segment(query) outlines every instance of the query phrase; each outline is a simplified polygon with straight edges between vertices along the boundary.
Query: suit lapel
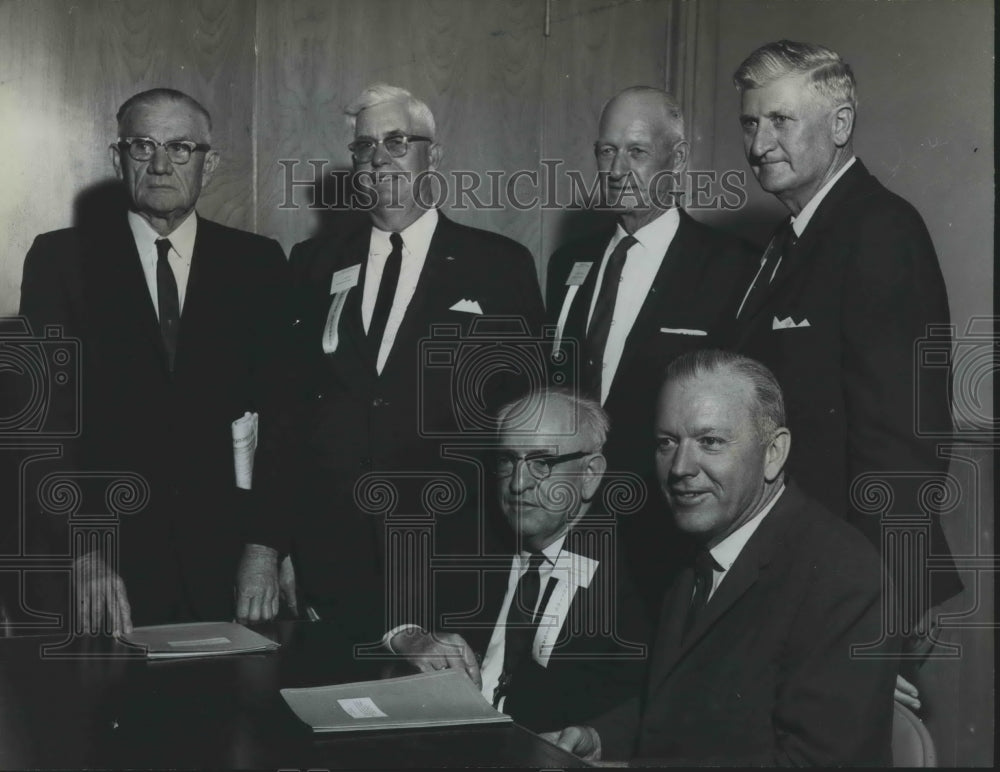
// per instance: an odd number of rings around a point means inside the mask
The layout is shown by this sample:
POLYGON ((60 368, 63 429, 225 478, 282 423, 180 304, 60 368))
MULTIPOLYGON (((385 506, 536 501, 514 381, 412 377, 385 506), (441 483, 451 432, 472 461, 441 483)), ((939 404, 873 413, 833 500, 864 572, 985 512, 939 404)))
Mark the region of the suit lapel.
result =
MULTIPOLYGON (((576 294, 569 312, 564 332, 564 338, 576 339, 582 348, 586 337, 587 319, 594 295, 597 290, 597 279, 605 251, 614 232, 612 227, 603 237, 595 238, 589 254, 583 255, 581 260, 574 262, 590 262, 591 266, 585 279, 576 294)), ((563 298, 570 288, 565 287, 563 298)))
MULTIPOLYGON (((802 236, 783 258, 781 269, 774 283, 767 288, 765 299, 750 316, 737 322, 739 343, 741 343, 760 316, 765 317, 764 323, 774 314, 774 300, 796 294, 796 287, 804 275, 808 275, 809 257, 824 240, 826 232, 837 224, 837 212, 841 202, 857 195, 864 186, 866 179, 870 176, 859 159, 852 166, 830 190, 813 214, 802 236)), ((771 266, 764 268, 765 272, 772 270, 771 266)))
POLYGON ((795 524, 794 515, 800 504, 801 495, 793 485, 787 484, 784 493, 749 540, 686 636, 681 634, 693 592, 693 569, 686 568, 677 584, 678 592, 672 596, 672 605, 664 610, 666 616, 662 621, 661 629, 664 633, 665 641, 662 651, 658 638, 656 662, 650 684, 654 689, 666 679, 685 657, 753 586, 779 549, 789 542, 790 528, 795 524))
POLYGON ((642 348, 643 338, 656 331, 659 326, 654 322, 668 300, 672 287, 672 282, 680 267, 686 261, 697 260, 699 248, 689 217, 685 212, 679 211, 680 222, 677 230, 662 260, 659 268, 626 340, 616 374, 626 372, 631 360, 639 354, 642 348))
POLYGON ((121 220, 105 234, 96 234, 91 238, 90 257, 95 270, 87 272, 93 277, 89 287, 98 299, 90 305, 98 309, 112 327, 114 336, 136 335, 147 344, 161 363, 165 376, 167 372, 167 357, 158 319, 132 233, 123 214, 121 220))

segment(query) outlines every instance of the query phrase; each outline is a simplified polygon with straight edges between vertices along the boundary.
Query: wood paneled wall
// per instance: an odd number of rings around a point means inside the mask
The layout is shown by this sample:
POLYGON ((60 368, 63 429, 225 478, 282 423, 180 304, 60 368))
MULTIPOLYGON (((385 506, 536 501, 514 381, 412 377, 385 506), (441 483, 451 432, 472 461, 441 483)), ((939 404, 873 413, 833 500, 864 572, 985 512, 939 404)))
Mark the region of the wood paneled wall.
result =
MULTIPOLYGON (((431 105, 445 152, 443 171, 538 170, 540 159, 558 160, 588 177, 594 173, 592 147, 601 106, 617 89, 636 84, 672 87, 688 112, 693 169, 745 169, 735 118, 737 100, 728 78, 740 59, 761 42, 786 36, 815 40, 839 49, 854 65, 862 88, 858 149, 874 172, 921 209, 939 250, 956 320, 991 313, 993 206, 992 4, 976 0, 931 0, 907 3, 752 0, 409 0, 0 0, 0 316, 17 311, 22 260, 36 234, 72 224, 75 206, 113 176, 106 148, 115 136, 114 111, 127 96, 147 88, 166 84, 196 95, 214 114, 213 144, 223 153, 222 167, 198 207, 206 217, 278 238, 286 249, 332 221, 329 210, 307 208, 314 191, 299 186, 288 208, 282 159, 297 161, 296 179, 312 181, 315 159, 325 172, 349 167, 344 106, 365 86, 378 80, 405 86, 431 105)), ((965 622, 947 633, 964 645, 962 660, 935 663, 927 670, 929 704, 948 705, 928 715, 945 763, 984 764, 992 761, 992 692, 983 685, 993 680, 992 578, 981 573, 954 611, 978 604, 965 622)), ((506 207, 485 211, 451 211, 459 221, 499 231, 524 243, 534 253, 542 279, 550 252, 588 225, 580 212, 506 207)), ((952 468, 983 472, 963 479, 969 495, 947 526, 957 552, 967 555, 993 555, 993 452, 983 447, 952 468)), ((781 213, 748 175, 749 206, 740 213, 703 212, 696 217, 762 239, 781 213)), ((569 191, 560 175, 556 200, 567 202, 569 191)))

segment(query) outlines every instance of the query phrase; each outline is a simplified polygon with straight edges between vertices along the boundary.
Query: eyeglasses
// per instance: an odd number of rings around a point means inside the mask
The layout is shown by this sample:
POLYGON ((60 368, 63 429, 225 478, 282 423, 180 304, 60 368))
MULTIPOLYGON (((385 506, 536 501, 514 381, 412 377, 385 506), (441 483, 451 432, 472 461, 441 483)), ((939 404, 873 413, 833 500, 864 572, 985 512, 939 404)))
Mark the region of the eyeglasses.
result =
POLYGON ((170 161, 175 164, 182 165, 188 162, 193 152, 206 152, 212 148, 209 144, 197 143, 191 140, 178 139, 159 142, 149 137, 126 137, 118 138, 117 145, 121 150, 126 151, 133 160, 143 162, 151 160, 155 154, 156 148, 162 146, 165 150, 170 161))
POLYGON ((494 473, 496 477, 503 479, 514 474, 518 463, 523 460, 530 474, 538 481, 546 479, 551 475, 554 466, 570 461, 593 455, 594 451, 578 451, 560 455, 536 455, 524 457, 506 453, 497 453, 495 460, 494 473))
POLYGON ((410 142, 433 142, 432 138, 417 135, 395 134, 379 140, 365 138, 357 140, 348 145, 354 159, 357 163, 366 163, 372 160, 379 145, 383 145, 390 156, 397 158, 405 156, 408 151, 410 142))

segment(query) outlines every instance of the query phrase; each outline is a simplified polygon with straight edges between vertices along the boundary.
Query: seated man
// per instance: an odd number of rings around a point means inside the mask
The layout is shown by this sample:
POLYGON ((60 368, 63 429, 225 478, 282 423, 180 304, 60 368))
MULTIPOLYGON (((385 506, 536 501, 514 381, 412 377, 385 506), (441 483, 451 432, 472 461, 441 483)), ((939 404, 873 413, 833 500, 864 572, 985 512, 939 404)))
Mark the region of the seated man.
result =
POLYGON ((481 608, 480 623, 467 616, 460 629, 444 627, 446 606, 439 605, 438 630, 431 633, 412 626, 390 631, 388 645, 422 671, 457 668, 468 672, 487 700, 525 726, 540 731, 595 717, 640 692, 646 650, 643 617, 637 596, 615 564, 615 519, 585 517, 606 469, 601 451, 610 422, 598 403, 556 390, 543 390, 507 404, 499 410, 499 445, 494 464, 500 508, 516 543, 500 560, 478 557, 477 577, 463 576, 464 591, 476 594, 463 608, 481 608))
POLYGON ((881 639, 881 570, 879 556, 862 534, 809 499, 782 472, 791 444, 780 387, 769 370, 757 362, 736 354, 708 350, 684 355, 670 365, 659 398, 655 429, 657 474, 677 527, 692 538, 691 560, 668 590, 652 656, 644 698, 583 726, 569 727, 550 739, 583 756, 632 757, 637 763, 713 765, 794 765, 889 764, 895 658, 863 659, 852 657, 852 646, 881 639))

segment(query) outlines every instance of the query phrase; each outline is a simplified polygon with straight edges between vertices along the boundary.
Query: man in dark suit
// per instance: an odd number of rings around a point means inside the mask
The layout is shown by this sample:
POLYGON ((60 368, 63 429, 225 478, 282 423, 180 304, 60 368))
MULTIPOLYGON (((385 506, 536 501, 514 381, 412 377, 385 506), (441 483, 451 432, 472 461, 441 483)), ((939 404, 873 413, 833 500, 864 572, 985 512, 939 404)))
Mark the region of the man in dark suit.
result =
POLYGON ((337 619, 358 641, 376 641, 390 625, 385 617, 405 587, 385 578, 401 567, 385 550, 396 543, 385 535, 397 518, 432 516, 426 507, 440 503, 421 494, 428 485, 440 479, 461 499, 478 489, 475 465, 443 456, 442 441, 492 425, 487 416, 507 387, 493 376, 493 363, 508 371, 504 353, 510 350, 497 335, 513 333, 530 342, 540 326, 543 310, 532 256, 524 247, 503 236, 454 223, 434 207, 430 184, 442 154, 430 108, 403 89, 379 84, 368 89, 347 110, 355 134, 351 148, 361 197, 369 216, 358 227, 298 244, 291 253, 297 357, 300 367, 301 400, 277 459, 277 489, 291 492, 275 497, 275 515, 291 500, 296 514, 291 529, 296 580, 311 617, 337 619), (366 486, 377 474, 388 488, 366 486), (386 501, 378 501, 379 492, 391 490, 386 501))
MULTIPOLYGON (((25 261, 20 309, 40 335, 46 325, 60 325, 64 335, 81 339, 81 438, 67 445, 64 467, 83 476, 98 471, 138 473, 148 487, 148 505, 137 513, 121 516, 116 544, 75 556, 74 595, 80 624, 93 629, 127 633, 132 625, 196 619, 231 619, 234 613, 234 585, 243 544, 259 540, 246 493, 236 488, 231 422, 254 410, 266 420, 274 395, 276 335, 288 326, 279 318, 287 266, 278 243, 205 220, 194 213, 198 197, 220 163, 217 151, 211 149, 211 119, 205 108, 185 93, 158 88, 130 97, 117 113, 119 139, 110 146, 112 164, 127 193, 128 210, 91 214, 72 228, 38 236, 25 261)), ((64 535, 50 547, 56 554, 67 548, 64 535)), ((143 484, 131 492, 141 501, 143 484)), ((35 518, 54 519, 34 511, 35 518)))
POLYGON ((523 725, 537 731, 557 729, 571 723, 587 721, 638 694, 644 669, 646 630, 637 595, 616 562, 615 523, 612 517, 587 517, 606 468, 601 452, 610 422, 597 402, 561 390, 536 391, 502 407, 499 412, 499 441, 492 468, 498 484, 497 497, 510 537, 506 552, 478 562, 479 571, 441 577, 463 585, 437 605, 434 632, 410 626, 389 632, 388 646, 424 672, 454 667, 468 672, 488 701, 523 725))
POLYGON ((819 45, 781 41, 763 46, 744 61, 734 76, 741 98, 741 119, 746 157, 762 188, 776 196, 790 212, 729 313, 731 327, 724 344, 768 364, 786 392, 790 427, 798 441, 788 470, 802 488, 836 514, 845 515, 883 552, 885 520, 872 507, 872 491, 891 488, 889 515, 915 515, 924 522, 908 534, 905 543, 926 546, 909 554, 883 554, 900 595, 900 623, 906 633, 927 637, 926 610, 958 593, 962 586, 931 497, 920 492, 925 485, 942 489, 949 462, 938 455, 934 438, 918 434, 918 427, 950 430, 949 366, 918 370, 917 344, 935 324, 939 330, 949 322, 947 293, 931 239, 919 214, 909 203, 883 187, 854 155, 855 81, 850 66, 836 53, 819 45))
POLYGON ((857 657, 854 650, 882 638, 881 567, 877 553, 855 529, 803 494, 782 472, 793 439, 785 426, 782 393, 773 375, 760 363, 730 352, 705 350, 682 356, 671 364, 658 402, 656 467, 664 494, 678 528, 692 539, 692 554, 667 593, 651 659, 645 696, 584 726, 569 727, 553 737, 560 745, 583 755, 601 753, 606 758, 632 758, 635 763, 729 766, 891 764, 890 745, 895 670, 894 649, 886 645, 878 657, 857 657))
POLYGON ((674 97, 659 89, 633 86, 609 100, 602 113, 595 150, 604 206, 617 216, 604 231, 565 246, 554 254, 548 268, 547 307, 549 324, 558 324, 559 337, 577 342, 582 376, 581 391, 600 401, 611 416, 612 427, 606 451, 610 470, 635 472, 645 480, 653 506, 626 522, 637 579, 647 595, 652 614, 656 615, 669 561, 662 560, 662 544, 671 537, 662 530, 662 520, 656 512, 651 431, 655 400, 664 366, 681 353, 706 345, 740 287, 739 280, 753 257, 753 250, 742 241, 698 223, 675 204, 675 189, 688 166, 689 150, 682 113, 674 97))

